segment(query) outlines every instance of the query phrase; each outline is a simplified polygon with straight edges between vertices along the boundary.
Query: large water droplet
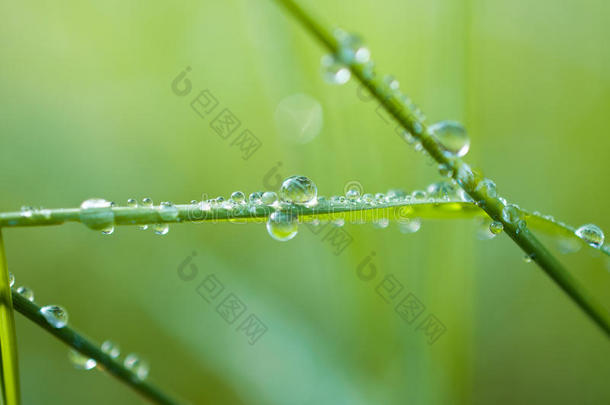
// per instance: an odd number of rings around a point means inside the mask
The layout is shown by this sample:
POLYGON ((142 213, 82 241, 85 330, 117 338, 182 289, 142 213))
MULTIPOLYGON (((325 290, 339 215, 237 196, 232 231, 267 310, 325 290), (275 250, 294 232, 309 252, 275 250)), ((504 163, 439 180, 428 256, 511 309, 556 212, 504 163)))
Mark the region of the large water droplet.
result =
POLYGON ((135 374, 139 379, 144 380, 149 375, 150 367, 148 363, 140 358, 138 355, 132 353, 127 355, 124 361, 124 366, 135 374))
POLYGON ((333 55, 324 55, 321 60, 322 72, 323 79, 328 83, 340 85, 344 84, 348 82, 351 76, 350 70, 333 55))
POLYGON ((60 306, 54 305, 49 305, 41 308, 40 312, 50 325, 56 328, 62 328, 66 326, 68 322, 68 314, 66 310, 60 306))
POLYGON ((90 370, 96 367, 97 363, 94 359, 85 356, 74 350, 68 350, 68 356, 69 360, 75 368, 83 370, 90 370))
POLYGON ((103 352, 112 358, 118 358, 120 354, 120 347, 115 343, 109 340, 107 340, 102 343, 101 348, 102 352, 103 352))
POLYGON ((18 293, 31 302, 34 302, 34 291, 28 287, 25 286, 21 286, 17 288, 17 293, 18 293))
POLYGON ((595 248, 600 248, 604 242, 605 236, 602 230, 597 226, 593 224, 585 224, 578 228, 574 233, 585 242, 591 246, 595 248))
POLYGON ((317 188, 314 182, 310 179, 304 176, 291 176, 282 183, 279 194, 282 201, 295 204, 313 204, 316 202, 317 192, 317 188))
POLYGON ((97 230, 101 230, 103 234, 111 234, 114 230, 114 214, 112 210, 112 203, 104 199, 96 198, 85 200, 81 205, 79 215, 81 222, 91 229, 97 230))
POLYGON ((449 158, 462 157, 468 153, 470 145, 470 140, 466 131, 462 125, 453 121, 443 121, 430 126, 429 130, 438 141, 442 149, 445 156, 449 158))
POLYGON ((269 217, 266 225, 269 235, 276 240, 281 241, 287 241, 295 237, 298 231, 298 225, 295 217, 290 213, 279 211, 277 211, 272 213, 269 217))

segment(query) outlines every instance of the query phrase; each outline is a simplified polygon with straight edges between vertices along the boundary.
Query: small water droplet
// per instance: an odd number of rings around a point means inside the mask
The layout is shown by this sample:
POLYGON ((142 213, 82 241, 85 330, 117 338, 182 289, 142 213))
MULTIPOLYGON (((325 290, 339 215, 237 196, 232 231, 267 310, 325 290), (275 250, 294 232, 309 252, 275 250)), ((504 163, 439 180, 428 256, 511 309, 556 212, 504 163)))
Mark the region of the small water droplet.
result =
POLYGON ((173 203, 169 202, 161 202, 160 206, 159 207, 159 214, 162 219, 166 221, 173 221, 177 219, 179 215, 179 213, 178 209, 173 203))
POLYGON ((271 205, 275 203, 278 199, 277 193, 276 193, 272 191, 269 191, 262 194, 261 202, 265 205, 271 205))
POLYGON ((255 192, 254 192, 249 195, 249 201, 251 204, 258 205, 261 203, 261 200, 263 193, 259 191, 255 192))
POLYGON ((232 193, 230 199, 233 203, 237 204, 241 204, 245 203, 245 196, 243 192, 239 191, 236 191, 232 193))
POLYGON ((502 222, 496 221, 492 221, 489 227, 490 232, 495 235, 500 234, 503 230, 503 226, 502 222))
POLYGON ((595 248, 599 248, 603 245, 605 237, 604 232, 597 226, 593 224, 585 224, 578 228, 574 233, 585 242, 591 246, 595 248))
POLYGON ((34 210, 32 207, 28 206, 23 206, 21 207, 20 216, 21 216, 25 218, 31 218, 33 214, 34 210))
POLYGON ((362 196, 362 202, 364 202, 366 204, 371 204, 375 202, 373 195, 369 193, 367 193, 362 196))
POLYGON ((533 260, 535 256, 535 254, 531 253, 533 254, 525 254, 523 257, 524 262, 527 263, 531 263, 533 260))
POLYGON ((18 293, 31 302, 34 302, 34 291, 28 287, 24 286, 21 286, 17 288, 17 293, 18 293))
POLYGON ((377 203, 381 203, 385 202, 385 195, 382 193, 376 193, 375 195, 375 199, 377 203))
POLYGON ((68 356, 69 360, 75 368, 82 370, 90 370, 96 367, 97 363, 94 359, 87 357, 72 349, 68 351, 68 356))
POLYGON ((339 48, 337 52, 337 58, 346 64, 351 64, 355 63, 360 64, 364 64, 370 61, 371 54, 369 49, 364 45, 362 39, 357 35, 349 33, 339 28, 337 28, 332 32, 339 44, 339 48))
POLYGON ((85 200, 81 205, 79 215, 81 222, 91 229, 97 230, 101 230, 103 234, 112 234, 114 230, 114 213, 112 210, 112 203, 104 199, 96 198, 85 200))
POLYGON ((51 325, 55 328, 62 328, 66 326, 68 322, 68 313, 63 307, 55 305, 49 305, 41 308, 40 312, 50 325, 51 325))
POLYGON ((426 192, 421 190, 416 190, 412 192, 411 196, 413 200, 421 202, 422 201, 426 200, 427 196, 426 192))
POLYGON ((13 273, 9 272, 9 287, 13 287, 13 286, 15 283, 15 277, 13 273))
POLYGON ((279 194, 282 201, 295 204, 312 204, 316 202, 317 192, 317 188, 314 182, 310 179, 304 176, 290 176, 282 183, 279 194))
MULTIPOLYGON (((495 199, 497 196, 496 185, 491 179, 485 178, 478 183, 476 187, 475 191, 481 194, 484 198, 489 199, 495 199)), ((484 203, 484 199, 478 202, 480 203, 484 203)))
POLYGON ((132 198, 129 198, 127 201, 127 206, 133 208, 137 207, 137 200, 132 198))
POLYGON ((406 198, 407 194, 403 189, 389 189, 385 197, 387 202, 400 202, 404 200, 406 198))
POLYGON ((376 228, 380 229, 384 229, 388 227, 390 222, 388 218, 381 218, 374 222, 373 221, 373 226, 376 228))
POLYGON ((429 127, 429 130, 434 137, 438 140, 439 144, 443 150, 443 154, 448 158, 463 157, 468 153, 470 145, 470 140, 466 131, 460 123, 452 121, 441 121, 441 122, 434 124, 429 127))
POLYGON ((154 233, 158 235, 164 235, 168 234, 169 230, 169 224, 165 223, 157 223, 152 226, 153 228, 154 233))
MULTIPOLYGON (((153 200, 147 197, 142 199, 142 206, 146 208, 152 208, 153 206, 153 200)), ((142 230, 147 230, 149 226, 150 225, 144 224, 137 226, 137 229, 142 230)))
POLYGON ((149 364, 145 361, 141 359, 138 355, 132 353, 127 355, 124 361, 124 366, 133 373, 140 379, 143 380, 148 376, 150 369, 149 364))
POLYGON ((449 200, 456 195, 456 187, 452 183, 445 181, 433 183, 427 187, 427 194, 429 198, 445 200, 449 200))
POLYGON ((295 237, 298 231, 298 225, 295 217, 290 213, 279 211, 275 211, 269 217, 266 226, 269 235, 274 239, 280 241, 287 241, 295 237))
POLYGON ((350 187, 346 192, 345 197, 351 202, 355 202, 358 200, 360 196, 360 192, 358 188, 356 187, 350 187))
POLYGON ((473 191, 475 186, 475 177, 473 172, 469 165, 465 163, 461 163, 458 169, 456 179, 459 185, 467 191, 473 191))
POLYGON ((348 82, 351 76, 350 70, 333 55, 324 55, 321 60, 322 72, 323 79, 330 84, 342 85, 348 82))
POLYGON ((103 352, 112 358, 118 358, 120 354, 120 347, 115 343, 109 340, 107 340, 102 343, 101 348, 102 352, 103 352))
POLYGON ((453 172, 452 168, 448 165, 446 164, 439 164, 438 167, 439 174, 444 177, 452 177, 453 173, 453 172))
POLYGON ((399 231, 404 234, 416 233, 416 232, 420 230, 421 226, 421 220, 418 218, 412 218, 414 219, 410 219, 403 221, 399 222, 398 227, 399 225, 399 231))
POLYGON ((398 81, 394 76, 390 75, 386 75, 384 78, 384 81, 391 91, 396 91, 398 90, 400 85, 398 81))

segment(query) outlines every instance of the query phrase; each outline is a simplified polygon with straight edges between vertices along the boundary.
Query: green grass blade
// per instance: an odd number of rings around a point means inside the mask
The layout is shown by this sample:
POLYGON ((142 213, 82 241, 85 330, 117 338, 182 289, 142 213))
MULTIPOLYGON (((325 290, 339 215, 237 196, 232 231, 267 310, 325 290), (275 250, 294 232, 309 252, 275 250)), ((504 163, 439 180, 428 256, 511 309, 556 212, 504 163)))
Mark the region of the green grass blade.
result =
POLYGON ((20 404, 20 391, 17 346, 16 335, 13 311, 13 306, 9 281, 9 275, 6 263, 5 252, 2 235, 2 228, 0 228, 0 354, 1 358, 0 371, 1 384, 3 404, 8 405, 16 405, 20 404))
MULTIPOLYGON (((521 247, 525 254, 531 257, 591 318, 606 334, 610 337, 610 316, 605 308, 601 305, 583 288, 578 283, 553 255, 544 247, 530 231, 504 219, 502 213, 504 205, 496 196, 492 197, 482 189, 476 187, 483 181, 483 176, 476 176, 465 185, 462 177, 462 187, 474 201, 478 201, 480 205, 492 219, 503 223, 505 232, 521 247)), ((352 64, 348 66, 355 77, 360 81, 403 128, 414 136, 421 144, 424 149, 439 165, 443 165, 446 170, 450 170, 454 179, 460 184, 460 178, 457 174, 468 167, 461 159, 451 159, 444 155, 440 146, 434 138, 426 125, 411 111, 383 81, 370 72, 365 70, 364 66, 360 64, 352 64)), ((340 47, 338 41, 326 27, 292 0, 276 0, 288 11, 314 36, 333 54, 338 54, 340 47)))

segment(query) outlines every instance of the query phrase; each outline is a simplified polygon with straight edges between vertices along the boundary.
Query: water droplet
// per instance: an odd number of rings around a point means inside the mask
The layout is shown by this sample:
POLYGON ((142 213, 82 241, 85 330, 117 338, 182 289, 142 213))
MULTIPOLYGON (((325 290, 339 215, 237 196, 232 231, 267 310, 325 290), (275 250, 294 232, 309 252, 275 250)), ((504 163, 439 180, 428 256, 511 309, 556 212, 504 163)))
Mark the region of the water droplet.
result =
POLYGON ((263 193, 259 191, 255 192, 254 192, 249 195, 249 202, 252 204, 257 205, 261 203, 261 200, 263 193))
POLYGON ((17 288, 17 293, 18 293, 31 302, 34 302, 34 294, 33 290, 28 287, 24 286, 21 286, 17 288))
POLYGON ((503 226, 502 222, 496 221, 492 221, 489 227, 490 232, 495 235, 500 234, 503 230, 503 226))
POLYGON ((32 207, 28 206, 22 206, 21 208, 20 215, 25 218, 31 218, 33 214, 34 210, 32 207))
POLYGON ((266 225, 269 235, 274 239, 280 241, 288 241, 296 236, 298 229, 298 225, 295 217, 290 213, 279 211, 275 211, 269 217, 266 225))
POLYGON ((387 202, 398 202, 402 201, 407 197, 407 193, 402 189, 389 189, 385 197, 387 202))
POLYGON ((178 208, 172 203, 170 202, 161 202, 161 203, 159 207, 159 214, 162 219, 166 221, 172 221, 177 219, 179 214, 178 208))
MULTIPOLYGON (((491 179, 485 178, 478 183, 476 187, 475 191, 481 194, 486 199, 495 199, 497 196, 496 185, 491 179)), ((480 203, 484 203, 484 200, 481 200, 480 203)))
POLYGON ((261 202, 265 205, 271 205, 275 203, 278 199, 277 193, 270 191, 263 193, 261 200, 261 202))
POLYGON ((356 202, 359 198, 360 197, 360 193, 359 189, 355 187, 352 187, 346 191, 345 197, 351 202, 356 202))
POLYGON ((439 164, 438 167, 439 174, 444 177, 452 177, 453 173, 453 172, 452 168, 448 165, 444 164, 439 164))
POLYGON ((90 370, 96 367, 97 363, 94 359, 87 357, 72 349, 68 351, 68 356, 69 360, 75 368, 83 370, 90 370))
POLYGON ((129 198, 127 201, 127 206, 133 208, 137 207, 137 200, 132 198, 129 198))
POLYGON ((512 204, 508 204, 503 208, 502 213, 502 219, 506 222, 512 224, 517 227, 517 232, 525 228, 526 223, 525 222, 523 213, 517 205, 512 204))
POLYGON ((412 192, 411 196, 413 200, 418 201, 422 201, 426 200, 427 196, 426 192, 421 190, 416 190, 412 192))
POLYGON ((405 234, 416 233, 421 227, 421 220, 418 218, 414 218, 412 219, 407 219, 409 220, 399 222, 398 226, 401 233, 405 234))
POLYGON ((316 202, 317 192, 317 188, 314 182, 305 176, 291 176, 282 183, 279 194, 282 201, 295 204, 312 204, 316 202))
POLYGON ((524 262, 527 263, 531 263, 533 260, 535 256, 535 254, 531 253, 533 254, 525 254, 523 257, 524 262))
POLYGON ((385 202, 385 195, 382 193, 376 193, 375 195, 375 199, 377 203, 381 203, 385 202))
POLYGON ((86 200, 81 204, 79 215, 81 222, 91 229, 97 230, 101 230, 103 234, 112 234, 114 230, 114 213, 112 210, 112 203, 104 199, 95 198, 86 200))
POLYGON ((428 197, 435 199, 449 200, 456 195, 456 187, 449 182, 445 181, 433 183, 427 187, 427 193, 428 197))
POLYGON ((168 234, 169 230, 169 224, 165 223, 158 223, 153 225, 153 230, 155 234, 160 235, 164 235, 168 234))
POLYGON ((148 376, 150 369, 149 364, 145 361, 141 359, 138 355, 132 353, 127 355, 124 361, 124 366, 129 370, 135 374, 139 379, 144 380, 148 376))
POLYGON ((384 229, 388 227, 390 222, 388 218, 381 218, 374 222, 373 221, 373 226, 376 228, 380 229, 384 229))
MULTIPOLYGON (((153 207, 153 203, 152 199, 148 198, 143 198, 142 201, 142 206, 146 208, 151 208, 153 207)), ((143 225, 138 225, 137 228, 141 230, 147 230, 149 226, 146 224, 141 224, 143 225)))
POLYGON ((9 287, 13 287, 13 286, 15 283, 15 277, 13 273, 9 272, 9 287))
POLYGON ((304 94, 293 94, 281 100, 276 108, 274 116, 275 123, 279 134, 290 141, 302 144, 310 142, 320 133, 323 126, 323 112, 322 107, 318 101, 312 97, 304 94))
POLYGON ((386 75, 384 78, 384 81, 391 91, 396 91, 399 89, 399 85, 400 86, 398 81, 394 76, 390 75, 386 75))
POLYGON ((600 248, 604 242, 605 236, 602 230, 597 226, 593 224, 585 224, 578 228, 574 233, 585 242, 591 246, 595 248, 600 248))
POLYGON ((322 74, 323 78, 327 83, 332 84, 340 85, 344 84, 348 82, 351 76, 350 70, 333 55, 324 55, 321 60, 322 70, 322 74))
POLYGON ((336 28, 333 33, 339 44, 339 48, 337 54, 338 59, 347 64, 357 63, 358 64, 364 64, 370 61, 371 54, 369 49, 364 45, 362 39, 357 35, 348 33, 340 28, 336 28))
POLYGON ((456 180, 461 187, 468 191, 473 191, 475 186, 475 177, 473 172, 469 165, 465 163, 461 163, 458 168, 456 180))
POLYGON ((362 196, 362 201, 367 204, 371 204, 374 202, 374 198, 372 194, 368 193, 367 193, 362 196))
POLYGON ((54 305, 49 305, 41 308, 40 312, 50 325, 51 325, 55 328, 62 328, 66 326, 68 322, 68 314, 66 310, 60 306, 54 305))
POLYGON ((245 202, 245 196, 243 192, 239 191, 236 191, 232 193, 230 199, 233 203, 240 204, 246 203, 245 202))
POLYGON ((437 139, 442 149, 445 156, 449 158, 462 157, 468 153, 470 145, 470 140, 466 131, 460 123, 452 121, 441 121, 441 122, 434 124, 429 127, 429 130, 433 136, 437 139))
POLYGON ((118 358, 120 354, 120 347, 115 343, 109 340, 107 340, 102 343, 101 348, 102 352, 103 352, 112 358, 118 358))

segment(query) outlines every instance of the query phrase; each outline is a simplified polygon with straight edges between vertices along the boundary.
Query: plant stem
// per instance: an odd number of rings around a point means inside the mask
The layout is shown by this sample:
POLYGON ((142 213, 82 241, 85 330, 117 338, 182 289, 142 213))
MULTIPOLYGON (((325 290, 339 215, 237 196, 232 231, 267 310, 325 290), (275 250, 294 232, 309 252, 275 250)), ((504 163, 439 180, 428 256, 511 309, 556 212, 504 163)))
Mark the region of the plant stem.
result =
POLYGON ((171 405, 181 403, 177 400, 154 385, 148 380, 143 380, 139 378, 122 364, 103 352, 100 347, 69 326, 60 328, 56 328, 49 324, 40 312, 40 307, 36 304, 28 300, 13 290, 12 295, 15 309, 23 315, 80 353, 88 358, 92 358, 108 372, 131 387, 145 397, 157 403, 171 405))
POLYGON ((12 301, 11 296, 11 291, 2 234, 2 228, 0 228, 0 349, 1 363, 0 367, 2 396, 3 404, 10 405, 16 405, 20 404, 20 392, 18 362, 17 344, 12 301))
MULTIPOLYGON (((481 207, 493 220, 503 222, 505 231, 517 244, 530 257, 557 283, 606 334, 610 337, 610 316, 605 308, 594 300, 592 296, 582 287, 577 282, 559 262, 537 239, 528 229, 521 229, 515 224, 504 220, 502 213, 504 206, 498 199, 491 198, 482 190, 478 190, 477 186, 482 179, 478 178, 472 187, 463 187, 473 200, 479 202, 481 207)), ((451 159, 444 155, 440 147, 425 124, 411 112, 401 107, 404 103, 399 99, 394 92, 388 90, 384 82, 378 78, 365 73, 363 65, 352 64, 348 66, 353 74, 374 96, 404 129, 415 135, 429 155, 439 163, 452 170, 452 176, 459 184, 458 171, 466 164, 460 159, 451 159)), ((340 45, 334 35, 293 0, 276 0, 283 6, 334 54, 339 53, 340 45)))

